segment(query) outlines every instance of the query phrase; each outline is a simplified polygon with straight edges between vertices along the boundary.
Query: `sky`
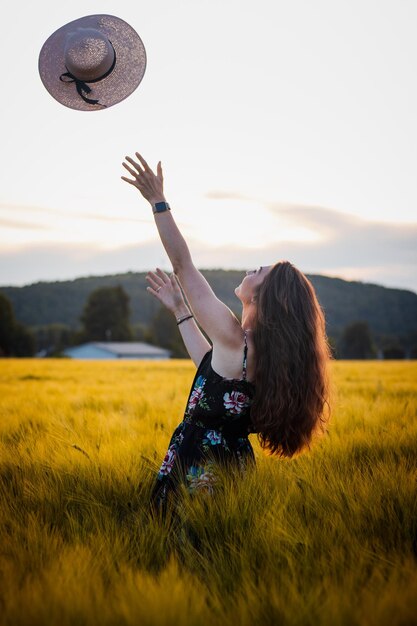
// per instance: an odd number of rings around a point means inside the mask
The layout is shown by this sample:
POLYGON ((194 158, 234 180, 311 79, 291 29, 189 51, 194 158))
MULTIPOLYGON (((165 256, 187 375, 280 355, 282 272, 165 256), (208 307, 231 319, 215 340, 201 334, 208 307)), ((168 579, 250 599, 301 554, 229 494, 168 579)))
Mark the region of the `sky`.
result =
POLYGON ((0 285, 25 285, 35 282, 171 267, 157 234, 150 206, 135 188, 121 181, 123 157, 139 151, 153 168, 161 159, 164 173, 165 194, 198 268, 246 269, 287 259, 307 274, 321 274, 417 291, 417 96, 416 69, 417 47, 417 3, 413 0, 256 0, 243 0, 73 1, 69 2, 8 3, 3 12, 4 31, 0 40, 0 53, 3 60, 0 159, 0 285), (106 110, 87 112, 71 110, 55 101, 44 88, 38 73, 38 56, 43 43, 57 29, 76 18, 99 13, 115 15, 128 22, 139 34, 147 51, 147 68, 140 86, 126 100, 106 110))

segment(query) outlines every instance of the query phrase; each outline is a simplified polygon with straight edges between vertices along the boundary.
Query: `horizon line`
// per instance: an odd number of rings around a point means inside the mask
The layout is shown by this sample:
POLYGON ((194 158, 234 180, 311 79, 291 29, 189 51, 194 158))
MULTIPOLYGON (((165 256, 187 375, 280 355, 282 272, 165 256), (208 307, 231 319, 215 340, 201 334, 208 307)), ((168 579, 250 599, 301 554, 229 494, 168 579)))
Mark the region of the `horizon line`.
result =
MULTIPOLYGON (((0 285, 0 289, 20 289, 40 284, 66 283, 81 280, 99 278, 108 278, 122 276, 128 274, 145 274, 153 270, 129 270, 112 274, 94 274, 80 275, 73 278, 59 279, 52 280, 40 279, 33 282, 25 283, 20 285, 16 284, 10 284, 0 285)), ((363 285, 375 286, 385 289, 403 291, 409 292, 417 295, 417 291, 412 290, 411 288, 395 287, 387 286, 380 283, 370 282, 357 279, 350 280, 340 276, 316 272, 301 272, 306 276, 317 276, 333 280, 339 280, 348 283, 355 283, 363 285)), ((218 267, 205 268, 196 268, 202 272, 220 271, 227 272, 246 272, 248 269, 242 269, 218 267)), ((162 267, 160 268, 168 274, 173 272, 162 267)))

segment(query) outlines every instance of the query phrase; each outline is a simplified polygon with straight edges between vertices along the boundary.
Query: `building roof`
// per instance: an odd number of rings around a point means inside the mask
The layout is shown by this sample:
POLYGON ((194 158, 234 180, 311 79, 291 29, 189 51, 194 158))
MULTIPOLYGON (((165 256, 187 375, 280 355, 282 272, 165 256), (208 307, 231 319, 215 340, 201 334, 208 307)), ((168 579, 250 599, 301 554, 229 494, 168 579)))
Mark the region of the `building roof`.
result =
MULTIPOLYGON (((138 354, 142 356, 148 355, 151 356, 164 356, 172 354, 169 350, 146 343, 142 342, 90 342, 81 345, 86 346, 90 345, 114 354, 121 355, 132 356, 138 354)), ((72 348, 80 347, 82 346, 75 346, 72 348)))

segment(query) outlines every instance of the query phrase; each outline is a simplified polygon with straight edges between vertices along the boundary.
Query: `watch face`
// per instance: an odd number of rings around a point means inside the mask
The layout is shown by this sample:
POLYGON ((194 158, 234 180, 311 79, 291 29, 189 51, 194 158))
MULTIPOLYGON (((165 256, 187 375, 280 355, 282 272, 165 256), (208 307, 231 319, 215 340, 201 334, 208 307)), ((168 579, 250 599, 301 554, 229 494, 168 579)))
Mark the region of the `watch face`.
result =
POLYGON ((169 204, 165 202, 157 202, 159 203, 155 203, 155 212, 163 212, 170 209, 169 204))

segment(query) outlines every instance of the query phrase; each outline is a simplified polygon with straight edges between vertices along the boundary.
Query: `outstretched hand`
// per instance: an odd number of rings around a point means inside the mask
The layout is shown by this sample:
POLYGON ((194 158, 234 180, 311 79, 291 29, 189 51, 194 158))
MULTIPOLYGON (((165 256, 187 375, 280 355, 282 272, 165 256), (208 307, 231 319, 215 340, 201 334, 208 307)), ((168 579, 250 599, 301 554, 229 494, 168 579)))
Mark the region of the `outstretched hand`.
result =
POLYGON ((167 308, 172 312, 177 315, 181 314, 187 311, 185 302, 179 284, 177 277, 174 273, 169 276, 159 268, 157 268, 156 273, 149 271, 146 278, 150 286, 147 287, 147 291, 153 295, 157 299, 167 308))
POLYGON ((143 157, 137 151, 135 154, 140 164, 127 155, 125 158, 131 166, 124 162, 122 164, 132 176, 133 180, 122 175, 121 179, 136 187, 140 192, 144 198, 152 204, 156 202, 165 201, 163 190, 163 176, 161 162, 160 160, 157 165, 157 174, 155 175, 143 157))

